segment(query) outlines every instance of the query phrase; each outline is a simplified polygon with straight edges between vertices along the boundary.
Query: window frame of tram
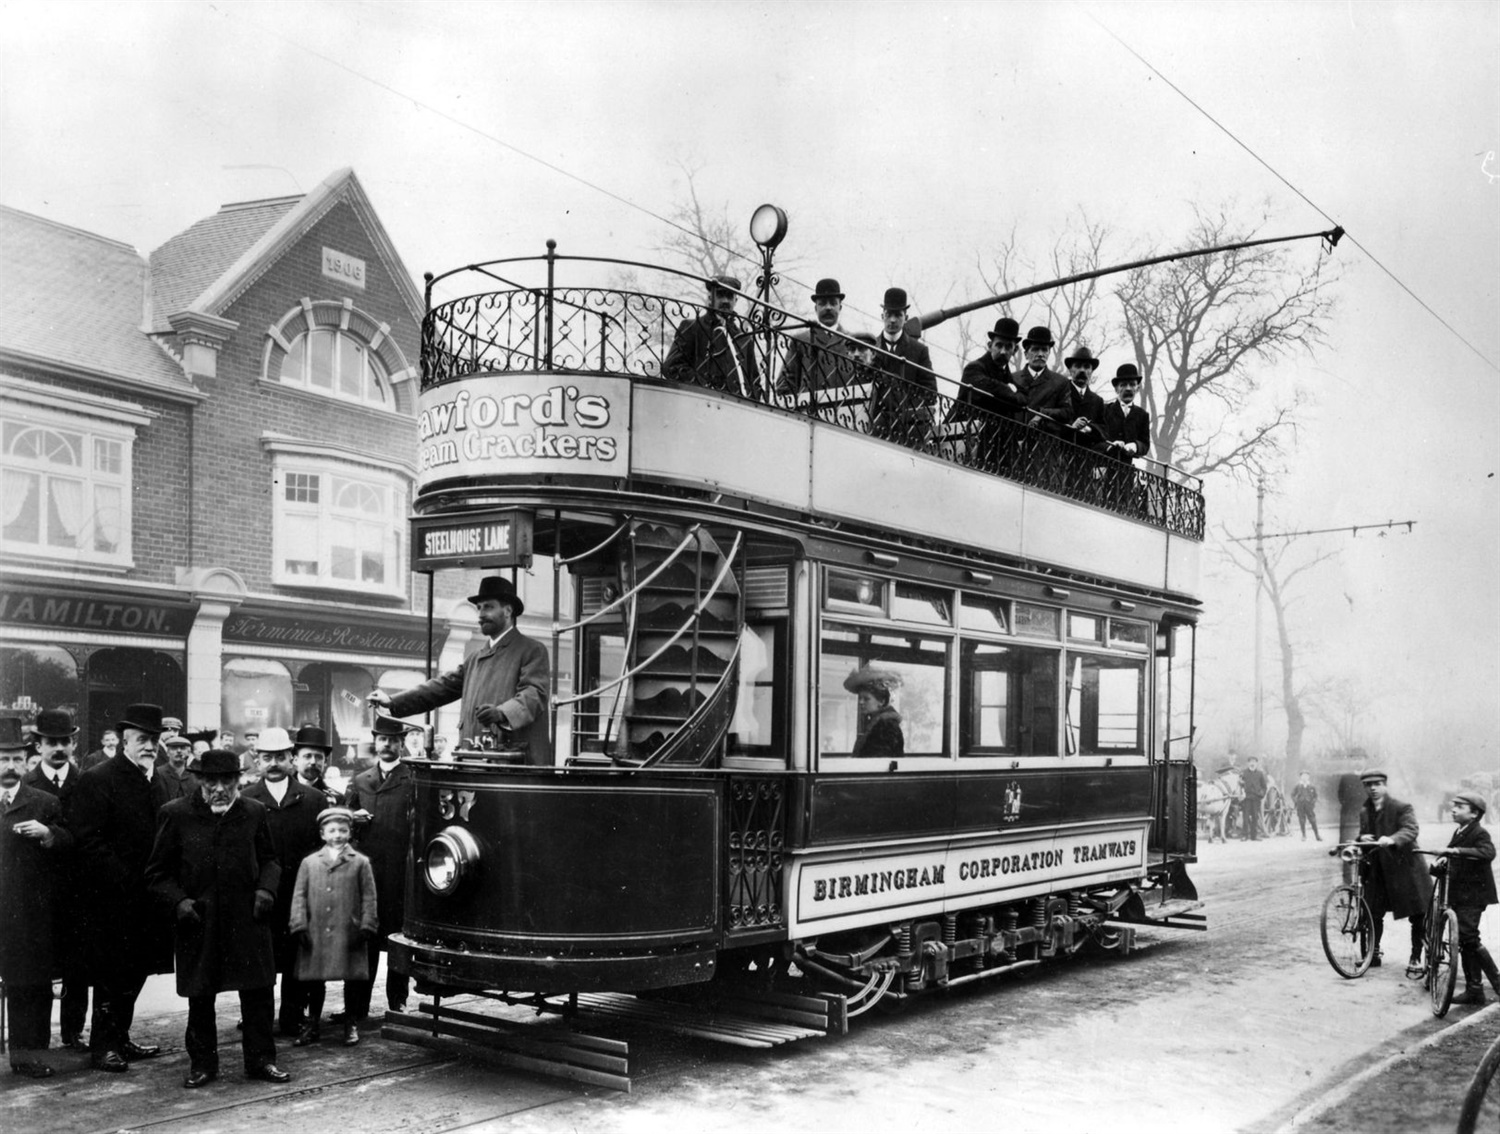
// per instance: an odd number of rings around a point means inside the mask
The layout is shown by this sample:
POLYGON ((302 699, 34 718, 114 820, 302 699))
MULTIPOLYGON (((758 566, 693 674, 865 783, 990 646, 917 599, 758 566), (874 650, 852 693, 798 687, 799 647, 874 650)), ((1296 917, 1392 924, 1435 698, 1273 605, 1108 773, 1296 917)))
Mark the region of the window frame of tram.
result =
MULTIPOLYGON (((1075 757, 1121 761, 1145 761, 1150 724, 1153 626, 1147 621, 915 583, 830 567, 824 571, 819 618, 818 756, 830 770, 855 771, 870 767, 835 739, 828 721, 851 715, 842 681, 854 664, 886 664, 902 673, 902 656, 889 639, 905 634, 909 642, 924 635, 944 647, 942 752, 909 749, 905 757, 930 766, 931 759, 946 759, 956 660, 958 756, 969 762, 986 758, 1042 760, 1075 757), (866 652, 848 649, 848 632, 865 634, 866 652), (1126 717, 1129 739, 1122 739, 1118 722, 1111 740, 1110 717, 1126 717), (1125 691, 1114 673, 1134 673, 1133 687, 1125 691), (1076 691, 1068 682, 1074 668, 1080 677, 1076 691)), ((893 700, 904 718, 913 705, 899 693, 893 700)))

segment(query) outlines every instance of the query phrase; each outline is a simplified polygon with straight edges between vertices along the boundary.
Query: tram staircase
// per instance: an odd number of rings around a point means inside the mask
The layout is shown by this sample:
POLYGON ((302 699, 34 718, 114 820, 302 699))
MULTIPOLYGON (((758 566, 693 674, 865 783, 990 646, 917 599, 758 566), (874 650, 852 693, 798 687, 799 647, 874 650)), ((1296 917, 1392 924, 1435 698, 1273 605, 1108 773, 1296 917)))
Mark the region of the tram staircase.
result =
POLYGON ((734 711, 738 679, 739 639, 743 618, 743 596, 735 562, 740 540, 726 552, 703 526, 686 528, 644 521, 632 521, 628 534, 631 553, 621 556, 621 584, 626 596, 626 672, 631 675, 621 733, 610 753, 616 762, 634 765, 703 766, 719 757, 734 711))

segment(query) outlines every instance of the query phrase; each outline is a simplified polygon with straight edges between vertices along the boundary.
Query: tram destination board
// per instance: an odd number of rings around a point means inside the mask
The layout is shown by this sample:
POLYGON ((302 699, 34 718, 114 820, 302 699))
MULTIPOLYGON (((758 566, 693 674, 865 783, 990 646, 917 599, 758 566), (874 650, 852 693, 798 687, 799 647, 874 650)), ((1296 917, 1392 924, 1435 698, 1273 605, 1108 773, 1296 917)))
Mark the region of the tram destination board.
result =
POLYGON ((533 516, 529 510, 508 509, 469 514, 462 516, 412 520, 413 570, 427 572, 448 568, 493 568, 515 566, 528 567, 532 561, 533 516))

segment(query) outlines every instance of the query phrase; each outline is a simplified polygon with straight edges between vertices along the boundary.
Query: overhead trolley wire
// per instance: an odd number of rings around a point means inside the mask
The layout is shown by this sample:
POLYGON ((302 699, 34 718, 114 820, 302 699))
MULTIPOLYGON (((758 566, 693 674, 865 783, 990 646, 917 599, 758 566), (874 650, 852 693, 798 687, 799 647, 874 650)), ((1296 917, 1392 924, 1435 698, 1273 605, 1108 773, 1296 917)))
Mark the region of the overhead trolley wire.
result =
MULTIPOLYGON (((1089 18, 1123 48, 1268 171, 1309 206, 1331 223, 1336 223, 1330 215, 1293 184, 1279 171, 1188 94, 1094 14, 1090 11, 1089 18)), ((1500 366, 1495 363, 1427 303, 1352 234, 1346 232, 1345 237, 1363 252, 1365 256, 1462 343, 1493 369, 1500 370, 1500 366)))

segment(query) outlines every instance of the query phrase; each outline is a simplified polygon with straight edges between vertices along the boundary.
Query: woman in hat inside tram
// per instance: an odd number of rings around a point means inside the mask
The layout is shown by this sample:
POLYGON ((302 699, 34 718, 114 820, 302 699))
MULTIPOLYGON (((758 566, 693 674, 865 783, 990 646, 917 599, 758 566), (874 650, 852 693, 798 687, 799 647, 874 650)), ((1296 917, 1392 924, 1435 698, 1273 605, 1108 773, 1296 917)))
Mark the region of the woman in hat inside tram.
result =
POLYGON ((858 697, 860 728, 852 753, 856 757, 900 756, 904 754, 904 738, 900 714, 891 703, 891 693, 902 685, 901 676, 896 672, 867 665, 849 675, 844 682, 844 688, 858 697))

